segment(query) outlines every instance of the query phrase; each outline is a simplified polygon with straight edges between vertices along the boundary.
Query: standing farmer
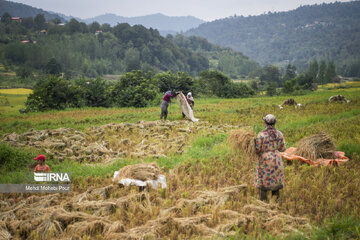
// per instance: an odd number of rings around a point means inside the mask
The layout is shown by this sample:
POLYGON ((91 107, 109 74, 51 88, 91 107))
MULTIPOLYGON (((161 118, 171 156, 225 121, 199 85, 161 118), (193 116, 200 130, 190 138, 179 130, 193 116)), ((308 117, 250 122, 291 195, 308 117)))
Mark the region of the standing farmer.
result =
POLYGON ((167 91, 164 96, 163 99, 162 103, 161 104, 161 114, 160 118, 161 120, 164 116, 165 121, 167 119, 168 109, 168 105, 171 104, 171 98, 176 96, 179 93, 175 93, 175 95, 172 95, 171 91, 167 91))
MULTIPOLYGON (((192 110, 194 109, 194 98, 192 97, 192 93, 190 92, 189 91, 186 97, 186 99, 188 103, 192 110)), ((184 115, 186 114, 182 113, 183 118, 186 116, 184 115)))
POLYGON ((255 147, 256 151, 259 155, 258 162, 255 173, 255 182, 254 180, 255 187, 259 189, 260 195, 260 199, 263 201, 267 201, 267 191, 272 191, 272 195, 277 197, 277 200, 280 195, 279 190, 283 188, 284 182, 284 168, 282 159, 279 151, 284 152, 286 149, 284 138, 283 135, 280 131, 275 128, 276 119, 274 115, 268 114, 263 118, 265 125, 265 129, 259 132, 255 141, 255 147))

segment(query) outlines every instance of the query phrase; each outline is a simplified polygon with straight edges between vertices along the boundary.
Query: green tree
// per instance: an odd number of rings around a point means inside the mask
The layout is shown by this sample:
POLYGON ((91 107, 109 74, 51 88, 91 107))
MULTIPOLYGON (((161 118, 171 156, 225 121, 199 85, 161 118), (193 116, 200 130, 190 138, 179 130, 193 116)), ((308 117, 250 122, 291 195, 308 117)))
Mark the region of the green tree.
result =
POLYGON ((16 76, 17 76, 23 79, 27 78, 32 77, 32 71, 30 67, 26 66, 23 66, 19 67, 16 71, 16 76))
POLYGON ((52 75, 45 80, 38 84, 38 86, 34 89, 33 93, 29 95, 25 104, 26 108, 25 112, 42 111, 53 109, 64 109, 67 107, 79 107, 80 97, 80 91, 78 87, 72 85, 70 81, 67 81, 61 78, 52 75))
POLYGON ((7 25, 11 23, 11 15, 7 12, 6 12, 2 15, 1 19, 1 23, 5 23, 3 24, 7 25))
POLYGON ((98 22, 94 22, 90 24, 89 27, 89 31, 90 33, 94 33, 98 30, 100 30, 100 24, 98 22))
POLYGON ((175 86, 175 91, 181 91, 185 94, 188 92, 192 91, 192 87, 194 82, 193 81, 192 77, 186 72, 178 72, 176 73, 175 86))
POLYGON ((297 77, 297 81, 299 85, 300 85, 302 89, 306 90, 309 89, 309 90, 312 89, 313 85, 314 81, 313 83, 313 78, 310 74, 306 73, 307 74, 302 74, 297 77))
POLYGON ((110 32, 111 31, 111 27, 110 24, 105 23, 103 24, 102 24, 100 29, 104 32, 110 32))
POLYGON ((87 106, 94 107, 109 107, 110 105, 110 100, 109 85, 106 81, 99 77, 95 79, 88 79, 82 78, 76 81, 76 83, 80 88, 82 90, 81 93, 82 98, 85 102, 86 107, 87 106))
POLYGON ((254 89, 256 91, 260 90, 259 89, 257 81, 253 80, 252 80, 250 85, 252 89, 254 89))
POLYGON ((318 76, 319 66, 317 60, 315 59, 314 61, 309 64, 308 74, 313 80, 313 82, 318 82, 318 76))
POLYGON ((296 83, 296 79, 293 79, 285 81, 285 83, 284 83, 282 88, 282 92, 286 94, 292 93, 294 91, 294 87, 296 83))
POLYGON ((263 85, 266 83, 276 83, 279 87, 280 83, 280 69, 277 67, 272 65, 268 65, 263 68, 262 71, 261 76, 260 74, 261 85, 263 85))
POLYGON ((327 68, 325 60, 322 60, 320 63, 319 71, 318 76, 318 83, 323 84, 325 83, 325 76, 326 66, 327 68))
POLYGON ((43 14, 37 14, 35 18, 34 17, 34 22, 37 29, 40 30, 45 28, 46 20, 43 14))
POLYGON ((56 76, 60 74, 61 72, 61 66, 59 62, 53 57, 48 61, 48 62, 45 67, 45 73, 53 75, 57 75, 56 76))
POLYGON ((271 96, 277 95, 276 94, 276 83, 274 82, 270 82, 266 88, 266 95, 271 96))
POLYGON ((204 84, 203 88, 209 88, 213 94, 219 97, 225 97, 226 93, 227 87, 230 83, 231 82, 229 78, 220 72, 215 70, 212 70, 208 71, 204 71, 200 73, 200 77, 202 78, 204 84))
POLYGON ((26 17, 25 19, 24 17, 21 23, 25 28, 30 29, 34 28, 35 24, 34 25, 34 21, 32 17, 26 17))
POLYGON ((129 72, 124 75, 120 79, 115 85, 111 93, 112 98, 116 106, 125 107, 145 107, 151 105, 159 93, 156 83, 152 77, 152 72, 145 73, 140 70, 136 71, 129 72))
POLYGON ((285 74, 283 78, 284 82, 285 81, 292 79, 296 77, 296 66, 294 65, 288 64, 286 69, 285 74))
POLYGON ((325 74, 325 82, 328 83, 333 82, 334 77, 338 76, 337 75, 336 71, 336 67, 333 61, 332 61, 328 64, 325 74))
POLYGON ((160 91, 160 92, 173 91, 175 90, 176 86, 175 81, 176 83, 176 77, 174 73, 170 71, 166 72, 168 73, 160 73, 156 74, 154 78, 160 91))
POLYGON ((81 32, 81 25, 76 19, 72 18, 69 22, 69 23, 66 24, 66 29, 69 34, 72 34, 77 32, 81 32))
POLYGON ((140 55, 139 51, 135 48, 130 48, 125 51, 125 55, 126 71, 129 72, 133 70, 138 70, 141 68, 140 61, 140 55))

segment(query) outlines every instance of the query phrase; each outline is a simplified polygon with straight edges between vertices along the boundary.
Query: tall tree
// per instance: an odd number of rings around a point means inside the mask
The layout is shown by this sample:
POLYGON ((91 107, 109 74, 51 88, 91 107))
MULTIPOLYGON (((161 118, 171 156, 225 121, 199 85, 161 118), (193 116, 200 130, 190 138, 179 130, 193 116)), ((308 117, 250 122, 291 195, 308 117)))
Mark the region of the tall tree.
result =
POLYGON ((336 71, 336 67, 333 61, 332 61, 328 64, 325 74, 325 82, 328 83, 333 82, 334 77, 338 76, 337 75, 336 71))
POLYGON ((325 83, 325 76, 326 66, 327 68, 325 60, 322 60, 320 63, 319 71, 318 76, 318 83, 323 84, 325 83))
POLYGON ((21 23, 24 27, 28 29, 32 29, 34 26, 34 19, 31 17, 26 17, 25 19, 24 17, 21 23))
POLYGON ((317 75, 318 77, 319 66, 317 60, 315 59, 314 61, 309 64, 308 75, 308 76, 312 78, 313 82, 318 82, 317 75))
POLYGON ((45 28, 46 19, 45 18, 43 14, 37 14, 35 18, 34 17, 34 22, 37 29, 40 30, 44 28, 45 28))
POLYGON ((100 24, 98 22, 94 22, 89 25, 89 29, 90 33, 94 33, 98 30, 100 30, 100 24))
POLYGON ((278 67, 272 65, 268 65, 263 68, 262 71, 261 76, 260 74, 261 85, 263 85, 266 83, 275 83, 278 85, 280 85, 280 71, 278 67))
POLYGON ((71 34, 75 33, 76 32, 81 32, 81 25, 76 19, 72 18, 68 24, 66 26, 67 32, 71 34))
POLYGON ((54 58, 51 58, 48 62, 45 67, 45 72, 52 75, 56 75, 56 76, 60 74, 61 70, 61 66, 59 62, 53 57, 54 58))
POLYGON ((1 22, 5 24, 6 24, 6 25, 11 23, 11 15, 7 12, 6 12, 2 15, 1 20, 1 22))
POLYGON ((285 74, 283 78, 284 81, 290 80, 296 77, 296 66, 294 65, 288 64, 286 68, 286 70, 285 74))
POLYGON ((133 70, 139 70, 141 66, 140 63, 140 55, 139 51, 135 48, 130 48, 126 50, 125 55, 126 71, 129 72, 133 70))

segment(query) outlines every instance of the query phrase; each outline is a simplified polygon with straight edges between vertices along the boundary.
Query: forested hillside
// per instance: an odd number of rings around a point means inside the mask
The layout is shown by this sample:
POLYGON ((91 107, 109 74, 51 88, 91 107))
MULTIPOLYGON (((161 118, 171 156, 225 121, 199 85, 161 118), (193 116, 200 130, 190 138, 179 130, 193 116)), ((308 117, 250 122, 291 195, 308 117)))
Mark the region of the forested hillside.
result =
POLYGON ((221 71, 234 78, 246 76, 258 68, 258 64, 242 54, 227 48, 222 48, 209 43, 205 38, 193 37, 188 38, 181 35, 174 37, 169 35, 165 38, 161 36, 158 31, 152 28, 148 29, 140 25, 131 26, 125 22, 112 27, 108 24, 100 24, 96 22, 87 25, 74 19, 65 24, 61 24, 57 19, 47 22, 43 15, 39 14, 34 18, 30 17, 24 18, 21 22, 11 19, 11 15, 5 13, 0 23, 0 62, 4 65, 11 68, 23 77, 28 77, 37 72, 53 73, 58 74, 63 73, 67 79, 78 75, 93 77, 109 74, 121 74, 134 70, 139 70, 156 72, 169 71, 184 71, 196 76, 202 71, 210 68, 221 71))
POLYGON ((270 13, 257 16, 253 16, 245 17, 241 16, 228 18, 202 24, 197 28, 189 31, 184 35, 189 36, 193 35, 200 36, 207 38, 210 42, 229 47, 241 52, 259 62, 263 64, 286 64, 290 63, 296 65, 299 69, 303 69, 307 67, 310 61, 315 59, 319 60, 334 61, 338 68, 340 73, 349 76, 360 76, 360 5, 360 1, 352 1, 354 2, 325 4, 308 6, 302 6, 295 10, 287 12, 270 13))
POLYGON ((198 52, 205 56, 209 59, 210 68, 218 70, 223 72, 233 78, 244 77, 250 74, 250 73, 255 74, 255 72, 259 72, 260 68, 259 64, 248 57, 239 52, 237 52, 230 48, 226 48, 215 45, 208 42, 205 38, 192 36, 188 37, 183 37, 185 36, 179 34, 174 37, 170 36, 166 38, 170 39, 180 47, 184 47, 193 51, 198 52))
POLYGON ((2 16, 2 21, 0 25, 0 42, 1 46, 0 59, 7 66, 21 66, 31 70, 41 70, 53 72, 63 72, 67 75, 82 74, 91 77, 106 74, 117 74, 140 69, 146 71, 151 70, 155 72, 160 71, 186 71, 194 75, 209 68, 209 62, 205 57, 198 53, 179 47, 171 41, 161 36, 157 30, 147 29, 141 25, 131 26, 126 23, 111 27, 107 24, 100 25, 96 23, 88 25, 81 23, 74 19, 65 25, 60 25, 53 21, 47 23, 42 15, 20 22, 11 20, 10 15, 2 16))
POLYGON ((0 13, 1 17, 4 13, 9 13, 11 16, 16 17, 23 17, 21 18, 28 17, 34 17, 38 14, 42 14, 44 15, 45 19, 50 20, 58 18, 59 19, 64 22, 65 20, 60 16, 54 13, 50 13, 41 9, 32 7, 27 5, 4 0, 0 0, 0 13))
POLYGON ((206 21, 199 19, 192 16, 168 16, 161 14, 153 14, 144 16, 132 17, 126 17, 118 16, 114 14, 105 14, 93 18, 85 19, 84 18, 84 22, 89 24, 96 21, 101 24, 107 23, 113 26, 119 23, 128 23, 133 26, 134 25, 142 25, 148 28, 153 28, 158 30, 161 34, 166 33, 174 34, 186 31, 192 28, 195 28, 206 21))

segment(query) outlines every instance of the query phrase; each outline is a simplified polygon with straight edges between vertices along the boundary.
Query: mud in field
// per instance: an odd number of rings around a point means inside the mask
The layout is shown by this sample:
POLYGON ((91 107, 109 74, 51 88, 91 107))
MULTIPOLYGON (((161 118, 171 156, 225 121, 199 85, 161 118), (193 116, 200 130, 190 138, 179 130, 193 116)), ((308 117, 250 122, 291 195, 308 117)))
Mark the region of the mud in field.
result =
POLYGON ((180 154, 184 151, 184 147, 188 144, 193 137, 205 130, 207 134, 225 133, 236 127, 229 125, 213 125, 206 122, 200 122, 194 123, 187 121, 156 121, 148 122, 142 121, 137 123, 114 123, 96 127, 91 127, 83 131, 77 131, 73 129, 66 128, 39 130, 30 130, 22 134, 12 133, 3 135, 2 141, 6 142, 14 146, 19 147, 28 146, 39 149, 44 149, 48 157, 53 157, 61 160, 66 159, 81 162, 109 162, 117 158, 133 158, 154 157, 156 158, 176 153, 180 154))
POLYGON ((34 195, 26 197, 14 194, 1 197, 0 230, 0 236, 4 239, 18 238, 23 239, 82 239, 86 236, 90 239, 143 239, 147 237, 151 239, 165 238, 170 239, 203 237, 201 238, 225 237, 233 234, 240 229, 245 233, 251 232, 256 229, 264 229, 276 235, 294 231, 298 229, 311 229, 306 218, 295 217, 282 213, 276 205, 262 202, 254 199, 246 200, 247 184, 238 185, 221 188, 215 191, 211 190, 195 191, 187 198, 180 198, 174 199, 175 195, 166 197, 157 191, 147 189, 141 192, 135 187, 123 188, 111 184, 101 188, 92 188, 85 192, 68 195, 53 194, 49 195, 34 195), (226 209, 236 202, 243 204, 238 211, 226 209))

